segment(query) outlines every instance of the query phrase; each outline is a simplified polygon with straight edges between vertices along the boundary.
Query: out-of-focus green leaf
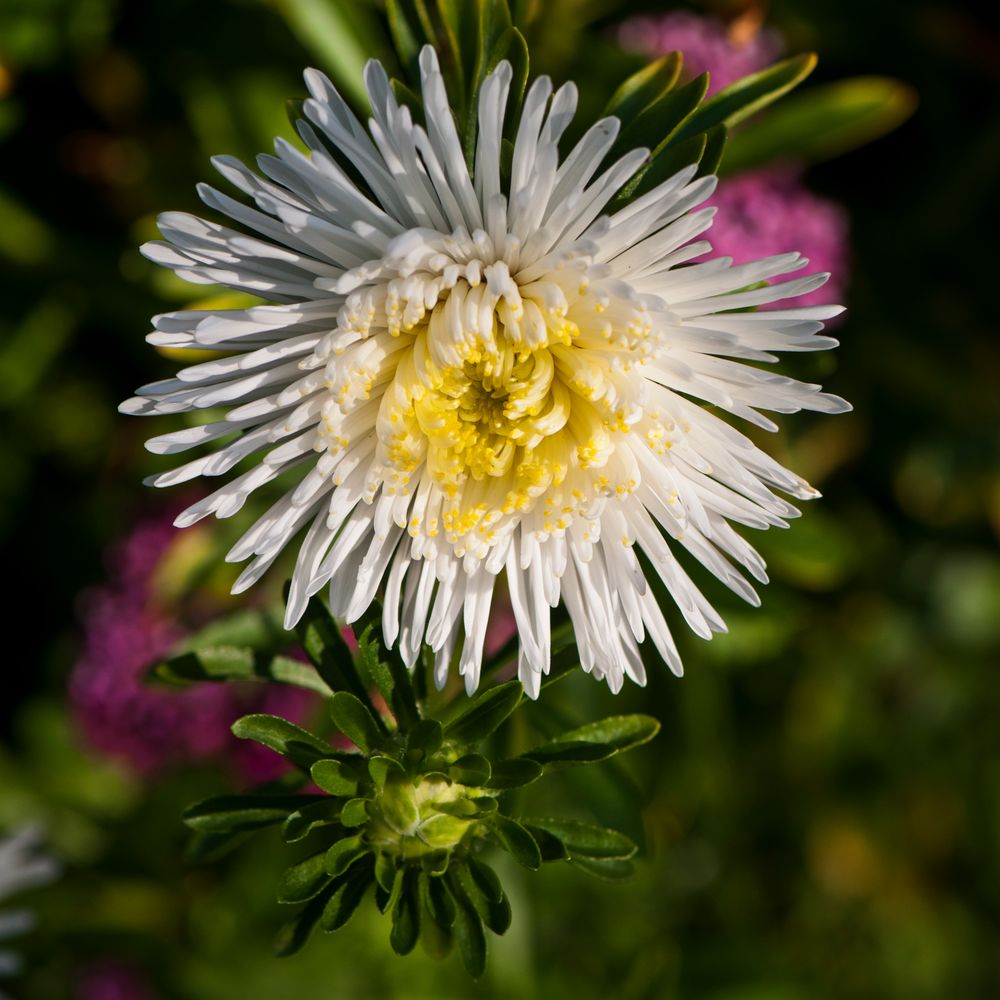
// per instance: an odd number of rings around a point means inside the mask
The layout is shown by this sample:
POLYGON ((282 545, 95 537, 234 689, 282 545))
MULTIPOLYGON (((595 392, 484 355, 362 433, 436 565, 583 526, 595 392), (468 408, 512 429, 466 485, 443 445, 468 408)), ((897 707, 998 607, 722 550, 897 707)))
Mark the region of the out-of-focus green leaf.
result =
POLYGON ((511 760, 501 761, 492 766, 492 772, 486 787, 497 789, 506 789, 520 787, 531 783, 541 777, 543 770, 542 766, 533 760, 525 758, 516 758, 511 760))
POLYGON ((478 742, 493 732, 515 709, 520 702, 523 695, 523 689, 519 681, 511 681, 479 693, 469 700, 458 715, 444 726, 444 737, 458 744, 478 742))
POLYGON ((808 89, 781 102, 749 128, 732 135, 726 151, 725 173, 734 173, 753 168, 777 159, 793 159, 809 162, 826 160, 868 143, 896 128, 912 114, 917 104, 917 93, 904 83, 888 77, 859 77, 808 89))
POLYGON ((311 666, 285 656, 271 655, 243 647, 217 646, 186 653, 160 662, 153 668, 151 675, 158 679, 175 683, 186 683, 200 681, 232 681, 236 680, 269 681, 297 686, 325 695, 331 694, 330 689, 311 666))
POLYGON ((627 837, 617 831, 576 820, 540 818, 531 817, 523 820, 525 827, 530 831, 537 829, 546 832, 561 842, 570 857, 600 859, 628 859, 636 853, 636 845, 627 837))
POLYGON ((233 795, 217 796, 195 804, 187 809, 183 815, 184 822, 193 829, 204 832, 226 832, 257 829, 283 821, 294 811, 317 801, 316 797, 297 795, 260 795, 233 795))
POLYGON ((772 103, 804 80, 813 70, 817 61, 814 53, 806 53, 782 61, 766 69, 737 81, 716 94, 702 105, 685 123, 678 133, 678 138, 685 139, 721 124, 731 127, 772 103))

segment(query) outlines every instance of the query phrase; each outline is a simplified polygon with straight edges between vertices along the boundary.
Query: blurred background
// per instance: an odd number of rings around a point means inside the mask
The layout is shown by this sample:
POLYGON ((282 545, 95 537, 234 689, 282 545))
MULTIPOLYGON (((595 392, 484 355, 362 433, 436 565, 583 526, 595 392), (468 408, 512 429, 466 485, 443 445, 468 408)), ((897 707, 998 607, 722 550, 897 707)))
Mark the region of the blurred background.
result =
POLYGON ((712 71, 714 87, 797 51, 816 50, 820 66, 788 105, 734 139, 724 163, 714 244, 739 259, 798 248, 836 276, 816 300, 846 302, 834 355, 798 358, 789 370, 853 401, 849 416, 789 418, 765 446, 824 492, 789 532, 755 535, 774 578, 756 612, 718 596, 731 632, 707 644, 683 634, 686 678, 655 671, 648 687, 613 697, 587 678, 571 678, 539 712, 586 720, 615 711, 648 711, 665 723, 654 743, 551 794, 644 840, 645 855, 632 884, 608 885, 560 865, 535 874, 503 870, 514 897, 514 927, 495 944, 486 977, 473 985, 458 962, 392 956, 386 922, 366 906, 345 931, 283 962, 270 957, 270 941, 286 915, 271 901, 282 853, 265 835, 214 867, 189 864, 179 814, 194 798, 261 779, 275 764, 238 748, 226 727, 248 706, 307 718, 309 697, 273 691, 151 689, 140 681, 143 666, 193 628, 229 607, 230 568, 218 566, 230 527, 169 528, 187 493, 155 494, 140 483, 159 464, 141 448, 153 425, 116 415, 117 402, 177 365, 145 344, 149 316, 204 297, 138 255, 160 209, 199 210, 194 184, 212 179, 208 156, 225 152, 249 159, 289 132, 285 100, 302 96, 301 68, 316 64, 356 96, 363 59, 390 53, 375 0, 0 0, 0 522, 10 574, 4 608, 9 637, 0 707, 0 831, 36 821, 63 870, 59 880, 24 897, 38 928, 18 942, 25 970, 9 988, 28 1000, 265 1000, 303 995, 324 998, 596 997, 737 999, 993 997, 1000 991, 1000 406, 1000 354, 993 271, 1000 150, 1000 17, 946 0, 679 4, 550 0, 530 28, 534 71, 579 80, 586 115, 597 113, 618 80, 648 57, 681 47, 689 72, 712 71))

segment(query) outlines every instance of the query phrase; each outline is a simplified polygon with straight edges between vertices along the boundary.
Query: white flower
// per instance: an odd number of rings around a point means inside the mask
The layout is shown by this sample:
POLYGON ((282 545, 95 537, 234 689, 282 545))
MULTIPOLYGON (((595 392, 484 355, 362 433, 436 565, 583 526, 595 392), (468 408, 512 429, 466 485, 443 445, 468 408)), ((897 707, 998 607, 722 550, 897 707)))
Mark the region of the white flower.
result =
MULTIPOLYGON (((57 874, 57 866, 51 858, 34 855, 40 839, 39 831, 34 827, 25 827, 16 832, 0 838, 0 902, 21 891, 42 885, 52 880, 57 874)), ((28 911, 0 911, 0 942, 28 931, 33 927, 33 917, 28 911)), ((19 956, 11 951, 0 949, 0 978, 18 973, 21 965, 19 956)))
POLYGON ((577 89, 538 78, 526 94, 506 182, 501 177, 501 137, 512 68, 501 62, 480 89, 474 169, 470 178, 433 49, 420 56, 425 128, 396 102, 381 64, 368 63, 365 79, 373 114, 366 131, 324 75, 310 69, 300 134, 309 155, 278 139, 275 156, 259 157, 260 175, 227 156, 213 161, 221 174, 253 200, 254 208, 203 185, 203 202, 235 220, 240 230, 177 212, 160 216, 163 241, 146 245, 145 254, 193 283, 220 283, 276 302, 241 310, 181 311, 155 317, 154 345, 231 352, 144 388, 121 409, 139 415, 231 407, 211 423, 152 438, 149 450, 168 455, 237 434, 217 451, 152 479, 158 487, 226 473, 245 457, 264 452, 258 463, 179 516, 178 525, 235 514, 253 491, 295 469, 297 480, 230 551, 230 561, 253 559, 234 588, 249 587, 303 528, 287 609, 288 626, 300 618, 308 598, 329 583, 332 612, 353 622, 383 590, 385 636, 412 666, 424 641, 436 652, 436 680, 443 685, 456 645, 464 634, 459 669, 470 692, 478 685, 484 635, 497 576, 504 572, 520 636, 519 676, 532 697, 550 663, 550 610, 563 601, 571 617, 583 667, 619 690, 625 676, 645 683, 638 645, 648 636, 675 673, 681 671, 677 650, 635 552, 642 548, 693 631, 707 638, 726 627, 675 558, 681 546, 751 604, 759 600, 734 563, 764 582, 764 562, 729 522, 765 529, 798 513, 774 489, 805 500, 817 493, 699 401, 770 430, 776 426, 758 411, 847 410, 843 400, 758 366, 778 360, 772 352, 822 350, 836 342, 816 334, 840 306, 745 311, 820 287, 825 273, 755 287, 808 264, 795 252, 736 267, 727 257, 691 264, 711 247, 697 238, 710 227, 713 209, 696 210, 716 183, 688 168, 610 216, 601 211, 649 157, 641 148, 600 169, 620 130, 616 118, 599 120, 560 163, 558 144, 575 111, 577 89))

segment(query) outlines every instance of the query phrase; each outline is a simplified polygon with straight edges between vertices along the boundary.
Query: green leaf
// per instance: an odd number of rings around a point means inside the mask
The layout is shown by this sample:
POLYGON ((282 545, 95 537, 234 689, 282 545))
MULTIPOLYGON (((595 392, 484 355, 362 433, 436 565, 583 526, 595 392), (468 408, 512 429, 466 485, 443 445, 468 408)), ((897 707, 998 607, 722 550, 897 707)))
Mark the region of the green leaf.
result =
POLYGON ((468 786, 479 787, 487 784, 491 775, 491 769, 490 762, 480 754, 468 754, 455 761, 448 769, 449 776, 457 783, 468 786))
POLYGON ((314 734, 279 717, 265 714, 255 714, 242 717, 233 724, 232 733, 239 738, 252 740, 288 758, 303 770, 308 771, 315 762, 326 757, 332 758, 339 755, 330 745, 314 734))
POLYGON ((696 175, 700 177, 718 173, 720 163, 727 148, 728 136, 728 128, 724 125, 718 125, 708 131, 705 135, 705 147, 699 160, 699 167, 696 175))
POLYGON ((350 650, 344 638, 340 627, 321 600, 314 596, 308 603, 305 612, 295 627, 295 631, 306 654, 330 689, 336 692, 348 691, 371 708, 367 690, 359 676, 350 650))
POLYGON ((484 862, 470 857, 467 862, 471 878, 486 900, 495 903, 499 902, 505 897, 499 878, 491 867, 484 862))
POLYGON ((532 826, 530 831, 539 848, 541 858, 543 862, 548 862, 564 860, 568 859, 568 853, 561 840, 537 826, 532 826))
POLYGON ((392 928, 390 936, 390 942, 393 949, 398 955, 405 955, 410 953, 418 940, 420 923, 420 911, 417 882, 418 874, 414 868, 407 868, 403 875, 403 885, 392 912, 392 928))
POLYGON ((352 873, 348 878, 340 883, 334 893, 325 904, 318 922, 321 930, 328 933, 338 930, 348 922, 357 909, 371 882, 371 870, 361 865, 357 874, 352 873))
POLYGON ((646 108, 673 88, 679 77, 682 65, 681 53, 674 51, 649 64, 627 78, 617 89, 602 112, 602 117, 612 115, 617 117, 627 124, 632 121, 646 108))
POLYGON ((419 53, 423 44, 428 41, 414 9, 414 3, 401 0, 386 0, 386 12, 392 40, 404 68, 411 79, 419 79, 419 53))
POLYGON ((405 733, 421 720, 409 670, 403 662, 397 649, 391 651, 386 647, 381 626, 382 609, 379 602, 373 601, 360 620, 358 645, 360 660, 372 681, 376 685, 396 719, 398 725, 405 733))
POLYGON ((333 825, 339 822, 341 804, 333 799, 329 798, 323 798, 295 811, 288 816, 283 829, 284 838, 289 844, 302 840, 317 827, 333 825))
POLYGON ((325 864, 325 853, 321 852, 294 865, 285 870, 278 883, 278 903, 303 903, 313 898, 331 883, 331 875, 327 872, 325 864))
POLYGON ((548 770, 559 767, 593 763, 606 759, 616 752, 614 748, 608 745, 583 741, 572 741, 560 739, 527 752, 522 756, 542 765, 548 770))
POLYGON ((490 830, 496 842, 520 864, 530 870, 537 870, 541 864, 541 856, 538 845, 528 830, 518 822, 501 814, 495 814, 490 819, 490 830))
POLYGON ((370 753, 383 744, 383 734, 375 718, 363 702, 354 695, 346 691, 337 691, 331 702, 331 716, 338 729, 363 752, 370 753))
POLYGON ((675 91, 665 94, 633 119, 624 121, 622 132, 605 161, 609 163, 629 150, 643 146, 649 148, 654 157, 664 150, 673 137, 679 132, 701 103, 708 89, 708 74, 702 74, 675 91))
POLYGON ((392 855, 381 851, 375 858, 375 879, 377 884, 386 891, 390 893, 394 884, 398 869, 397 859, 392 855))
POLYGON ((533 817, 523 819, 529 830, 541 830, 553 836, 563 844, 570 858, 613 859, 628 859, 636 853, 637 847, 629 838, 617 831, 577 820, 538 818, 533 817))
POLYGON ((363 843, 361 835, 354 835, 343 839, 337 842, 328 849, 325 855, 325 868, 330 875, 337 876, 342 874, 346 871, 357 861, 369 852, 368 846, 363 843))
POLYGON ((688 138, 720 124, 731 127, 770 104, 802 82, 812 71, 816 64, 816 56, 812 53, 806 53, 782 61, 766 69, 737 81, 719 92, 701 106, 688 120, 678 133, 680 139, 688 138))
POLYGON ((618 859, 599 859, 580 857, 569 858, 569 864, 582 869, 595 876, 607 881, 619 882, 631 878, 634 874, 634 866, 630 860, 618 859))
POLYGON ((459 744, 478 742, 490 734, 516 709, 523 695, 523 689, 519 681, 514 680, 481 692, 469 700, 464 708, 453 720, 446 724, 444 731, 445 738, 459 744))
POLYGON ((152 677, 172 683, 188 683, 198 681, 269 681, 297 686, 328 696, 332 692, 312 666, 282 655, 273 655, 246 647, 230 646, 214 646, 183 653, 160 662, 153 667, 152 677))
POLYGON ((321 760, 313 764, 310 771, 313 782, 330 795, 338 797, 350 797, 356 794, 358 787, 358 781, 354 769, 348 765, 338 760, 321 760))
POLYGON ((499 895, 487 894, 474 877, 470 868, 463 860, 454 865, 450 876, 451 884, 459 886, 465 900, 473 906, 487 928, 500 936, 509 928, 511 920, 511 908, 501 888, 499 895))
POLYGON ((223 833, 257 829, 282 822, 294 811, 306 804, 317 801, 317 797, 300 795, 245 794, 216 796, 192 805, 183 814, 184 823, 201 832, 223 833))
POLYGON ((781 102, 755 123, 752 129, 742 130, 730 138, 726 156, 726 173, 737 173, 780 159, 814 162, 830 159, 863 145, 895 129, 913 113, 917 103, 916 92, 904 83, 890 78, 873 76, 848 79, 817 87, 812 87, 781 102))
POLYGON ((523 757, 499 762, 492 766, 492 772, 486 787, 493 789, 507 789, 521 787, 537 780, 543 773, 543 767, 535 761, 523 757))
POLYGON ((609 746, 615 752, 623 752, 647 743, 655 737, 660 729, 660 723, 652 716, 641 714, 612 716, 577 728, 561 734, 550 746, 566 742, 588 742, 609 746))

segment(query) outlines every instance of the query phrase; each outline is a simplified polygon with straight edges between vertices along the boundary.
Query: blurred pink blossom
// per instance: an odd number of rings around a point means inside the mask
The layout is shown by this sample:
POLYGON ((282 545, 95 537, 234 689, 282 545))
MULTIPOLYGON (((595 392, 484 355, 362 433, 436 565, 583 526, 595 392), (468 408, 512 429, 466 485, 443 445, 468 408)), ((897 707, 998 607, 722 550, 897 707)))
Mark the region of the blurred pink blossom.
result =
POLYGON ((143 679, 144 671, 156 657, 164 655, 185 634, 175 610, 160 606, 153 592, 152 580, 172 544, 179 536, 168 515, 146 518, 110 553, 108 582, 82 596, 83 649, 70 678, 70 701, 85 741, 100 753, 123 761, 140 774, 149 775, 176 764, 221 756, 229 763, 242 783, 256 783, 276 779, 286 768, 282 758, 264 748, 238 740, 229 731, 232 722, 247 712, 267 712, 303 721, 315 704, 315 696, 301 689, 276 685, 204 683, 177 690, 149 685, 143 679))
POLYGON ((659 57, 676 50, 683 53, 684 78, 690 79, 706 71, 710 73, 709 94, 714 93, 741 78, 764 68, 776 60, 783 51, 781 36, 771 29, 764 29, 741 20, 734 25, 728 25, 715 17, 679 10, 656 16, 638 16, 627 20, 619 27, 618 38, 623 48, 652 57, 659 57))
POLYGON ((74 1000, 155 1000, 155 995, 148 987, 139 974, 129 967, 113 961, 109 961, 86 968, 80 974, 74 994, 74 1000))

